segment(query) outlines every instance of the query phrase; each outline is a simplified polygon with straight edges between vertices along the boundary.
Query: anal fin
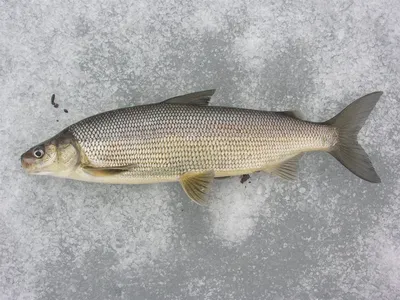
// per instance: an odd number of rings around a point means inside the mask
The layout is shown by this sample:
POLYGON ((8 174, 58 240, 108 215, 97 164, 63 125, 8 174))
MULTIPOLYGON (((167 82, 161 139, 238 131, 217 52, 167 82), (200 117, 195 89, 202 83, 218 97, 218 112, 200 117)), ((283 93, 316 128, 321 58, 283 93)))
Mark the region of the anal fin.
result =
POLYGON ((201 173, 190 172, 183 174, 180 178, 180 182, 184 190, 189 197, 195 202, 200 205, 206 205, 207 201, 206 198, 210 188, 210 186, 214 178, 214 171, 210 170, 210 171, 201 172, 201 173))
POLYGON ((298 162, 303 155, 303 153, 301 153, 279 164, 272 167, 270 166, 267 167, 266 170, 267 171, 282 178, 289 180, 296 180, 297 176, 298 162))

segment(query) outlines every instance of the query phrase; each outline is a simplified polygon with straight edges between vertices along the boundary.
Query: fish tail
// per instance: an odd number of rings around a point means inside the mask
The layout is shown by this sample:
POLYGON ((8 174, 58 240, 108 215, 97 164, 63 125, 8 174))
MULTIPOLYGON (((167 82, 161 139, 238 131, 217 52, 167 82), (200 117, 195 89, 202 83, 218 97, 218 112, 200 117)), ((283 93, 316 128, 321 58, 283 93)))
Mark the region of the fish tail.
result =
POLYGON ((380 92, 374 92, 359 98, 349 105, 346 108, 333 118, 324 123, 335 127, 338 131, 338 142, 330 152, 337 160, 355 175, 367 181, 374 183, 380 183, 381 181, 372 164, 368 156, 357 140, 357 136, 369 115, 375 106, 380 97, 384 93, 380 92))

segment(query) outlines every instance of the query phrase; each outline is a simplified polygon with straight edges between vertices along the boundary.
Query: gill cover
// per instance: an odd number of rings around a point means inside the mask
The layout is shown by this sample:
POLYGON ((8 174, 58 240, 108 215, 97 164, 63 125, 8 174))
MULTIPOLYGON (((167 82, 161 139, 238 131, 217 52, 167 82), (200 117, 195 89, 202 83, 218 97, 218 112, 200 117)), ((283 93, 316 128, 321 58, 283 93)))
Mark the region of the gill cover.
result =
POLYGON ((24 153, 21 157, 21 163, 23 168, 30 173, 42 175, 50 175, 61 176, 66 173, 67 173, 76 168, 80 161, 80 152, 77 144, 74 139, 73 135, 66 129, 55 136, 33 147, 24 153))

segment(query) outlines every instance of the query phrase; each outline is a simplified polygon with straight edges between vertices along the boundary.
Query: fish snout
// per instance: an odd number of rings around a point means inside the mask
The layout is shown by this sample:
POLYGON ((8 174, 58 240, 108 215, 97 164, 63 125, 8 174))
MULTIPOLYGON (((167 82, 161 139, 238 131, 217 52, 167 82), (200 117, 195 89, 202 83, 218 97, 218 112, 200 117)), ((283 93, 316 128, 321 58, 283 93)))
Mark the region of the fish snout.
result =
POLYGON ((28 151, 21 155, 20 159, 21 161, 21 165, 24 169, 29 170, 32 166, 35 160, 35 158, 32 153, 28 151))

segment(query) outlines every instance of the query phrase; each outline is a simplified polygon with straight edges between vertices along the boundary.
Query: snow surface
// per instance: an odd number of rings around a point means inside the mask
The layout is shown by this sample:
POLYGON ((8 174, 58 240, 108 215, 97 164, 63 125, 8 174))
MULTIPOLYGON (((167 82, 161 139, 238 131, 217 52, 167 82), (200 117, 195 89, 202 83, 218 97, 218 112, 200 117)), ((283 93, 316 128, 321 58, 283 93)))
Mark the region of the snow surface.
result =
POLYGON ((0 70, 1 136, 0 158, 2 170, 0 178, 0 299, 275 299, 400 299, 400 101, 400 2, 392 0, 321 1, 317 0, 279 1, 248 0, 164 1, 156 0, 14 1, 0 0, 0 70), (24 151, 84 117, 115 108, 158 101, 180 94, 217 87, 212 104, 271 110, 298 109, 310 120, 319 121, 329 119, 356 98, 380 89, 384 94, 359 137, 382 179, 382 185, 373 185, 358 179, 325 153, 307 154, 300 163, 300 180, 288 182, 267 174, 257 173, 242 185, 237 178, 215 181, 211 206, 204 208, 191 203, 177 183, 136 186, 115 186, 78 182, 48 177, 27 176, 20 167, 19 158, 24 151), (53 92, 60 107, 56 109, 49 102, 53 92))

